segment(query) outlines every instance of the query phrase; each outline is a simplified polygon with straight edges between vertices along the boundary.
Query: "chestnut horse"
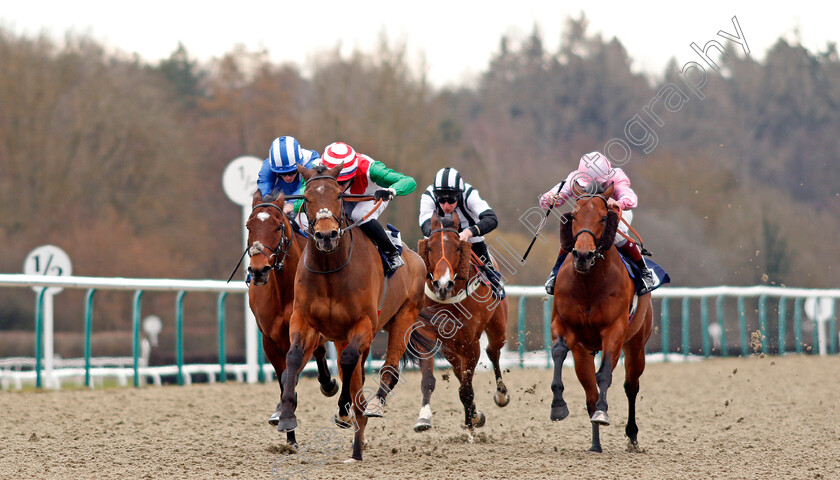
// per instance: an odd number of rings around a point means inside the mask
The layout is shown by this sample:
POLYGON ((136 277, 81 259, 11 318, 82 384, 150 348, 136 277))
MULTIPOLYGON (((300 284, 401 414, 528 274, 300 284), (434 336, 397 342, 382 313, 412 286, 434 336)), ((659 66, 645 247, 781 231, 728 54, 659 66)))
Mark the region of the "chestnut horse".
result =
MULTIPOLYGON (((262 196, 259 190, 253 196, 252 211, 246 223, 248 231, 248 253, 250 257, 248 271, 252 278, 248 291, 249 304, 261 332, 264 352, 274 368, 282 393, 283 385, 283 375, 286 369, 286 356, 290 347, 289 332, 289 321, 292 311, 295 273, 306 240, 303 235, 293 233, 289 220, 283 212, 284 198, 282 192, 278 197, 262 196)), ((322 340, 314 352, 322 394, 333 397, 338 390, 338 385, 331 377, 325 358, 326 354, 322 340)), ((280 402, 269 420, 270 425, 278 425, 280 402)), ((287 433, 287 442, 292 445, 296 444, 294 431, 287 433)))
MULTIPOLYGON (((331 169, 319 166, 312 170, 298 167, 306 182, 305 199, 310 235, 295 279, 295 297, 290 326, 291 347, 287 356, 287 364, 290 371, 300 371, 304 355, 314 347, 318 336, 322 335, 336 344, 342 385, 335 422, 342 427, 355 429, 351 461, 361 461, 367 417, 382 417, 386 398, 399 379, 399 362, 406 348, 405 337, 416 318, 423 300, 423 281, 426 268, 421 258, 406 247, 402 253, 405 264, 389 279, 385 278, 380 254, 374 244, 362 232, 352 232, 357 224, 349 225, 343 202, 355 200, 371 200, 372 196, 345 195, 336 179, 342 166, 331 169), (368 355, 373 337, 381 328, 389 332, 385 363, 379 374, 380 386, 373 398, 367 402, 363 393, 363 361, 368 355)), ((283 392, 279 429, 290 432, 298 426, 295 415, 296 399, 294 376, 287 374, 283 392)))
POLYGON ((613 194, 614 186, 590 182, 588 193, 575 184, 571 190, 577 199, 576 211, 564 214, 564 223, 561 229, 561 243, 563 250, 572 254, 573 262, 564 262, 558 273, 555 288, 551 327, 553 340, 552 355, 554 361, 553 394, 550 417, 554 422, 568 417, 569 411, 563 397, 562 366, 568 352, 572 351, 576 374, 585 391, 587 409, 592 425, 592 443, 590 451, 601 452, 599 425, 610 425, 608 414, 607 393, 622 349, 624 353, 625 378, 624 389, 628 399, 629 411, 625 432, 629 440, 629 450, 638 451, 635 405, 639 387, 639 379, 645 368, 645 345, 651 334, 653 313, 649 293, 639 297, 635 315, 630 316, 634 293, 634 285, 613 242, 619 219, 617 212, 607 207, 607 201, 613 194), (596 375, 593 355, 599 351, 603 352, 600 368, 596 375))
MULTIPOLYGON (((480 354, 480 335, 486 331, 489 342, 486 352, 493 365, 496 381, 495 403, 502 408, 511 401, 502 379, 499 363, 500 351, 505 342, 508 313, 508 303, 506 298, 500 300, 492 296, 490 287, 482 282, 480 277, 471 265, 472 251, 470 242, 459 240, 459 231, 455 226, 460 225, 457 213, 453 213, 452 219, 446 219, 441 222, 436 214, 431 218, 431 236, 418 242, 418 253, 425 262, 427 270, 425 307, 420 314, 422 327, 416 329, 416 333, 428 340, 434 340, 451 366, 460 383, 459 394, 465 413, 464 425, 471 435, 474 427, 482 427, 486 419, 484 414, 476 410, 472 380, 480 354), (471 278, 471 270, 477 274, 471 278)), ((413 430, 420 432, 431 428, 432 411, 430 405, 430 397, 435 388, 434 365, 434 355, 420 355, 422 405, 417 423, 413 430)))

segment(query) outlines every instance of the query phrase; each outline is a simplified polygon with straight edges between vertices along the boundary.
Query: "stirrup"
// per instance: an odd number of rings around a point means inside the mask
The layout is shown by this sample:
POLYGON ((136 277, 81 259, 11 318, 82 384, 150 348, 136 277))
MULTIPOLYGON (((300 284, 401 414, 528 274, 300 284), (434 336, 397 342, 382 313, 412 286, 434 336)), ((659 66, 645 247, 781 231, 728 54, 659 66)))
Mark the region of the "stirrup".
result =
POLYGON ((548 295, 553 295, 556 281, 556 274, 552 273, 548 278, 545 284, 545 288, 548 295))

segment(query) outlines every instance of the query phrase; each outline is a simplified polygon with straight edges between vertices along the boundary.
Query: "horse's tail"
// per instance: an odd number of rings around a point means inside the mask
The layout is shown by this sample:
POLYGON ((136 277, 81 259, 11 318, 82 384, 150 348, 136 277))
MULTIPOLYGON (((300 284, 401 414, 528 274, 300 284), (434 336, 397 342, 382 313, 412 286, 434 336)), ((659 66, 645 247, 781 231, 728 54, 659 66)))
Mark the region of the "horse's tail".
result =
MULTIPOLYGON (((439 339, 432 335, 430 336, 428 332, 421 332, 422 328, 416 328, 417 323, 410 331, 405 352, 400 360, 403 367, 410 364, 419 366, 421 360, 432 357, 445 358, 443 351, 445 347, 439 339)), ((427 324, 424 320, 425 316, 421 312, 418 323, 427 324)))

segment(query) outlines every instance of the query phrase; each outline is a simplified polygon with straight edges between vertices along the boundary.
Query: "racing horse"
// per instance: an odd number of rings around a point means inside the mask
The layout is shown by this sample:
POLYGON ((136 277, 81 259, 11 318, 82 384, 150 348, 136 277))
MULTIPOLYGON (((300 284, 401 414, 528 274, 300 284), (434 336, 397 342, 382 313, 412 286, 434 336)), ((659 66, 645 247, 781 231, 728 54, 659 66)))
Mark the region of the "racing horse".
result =
MULTIPOLYGON (((306 182, 304 198, 309 226, 309 236, 296 277, 294 306, 290 321, 291 347, 287 356, 287 368, 293 372, 300 372, 305 354, 313 349, 319 334, 335 343, 339 358, 339 368, 342 384, 335 421, 341 427, 355 429, 351 458, 346 462, 361 461, 367 417, 380 417, 384 414, 385 398, 399 380, 398 364, 406 348, 406 337, 417 316, 423 301, 424 262, 414 251, 404 248, 402 254, 405 264, 389 279, 385 278, 381 257, 375 245, 364 235, 352 230, 361 223, 350 223, 344 209, 344 202, 372 200, 371 196, 344 194, 337 180, 342 164, 330 169, 320 166, 310 169, 298 167, 306 182), (379 373, 379 389, 368 402, 363 392, 363 360, 367 358, 374 335, 382 328, 389 333, 385 362, 379 373)), ((291 432, 298 426, 295 415, 296 399, 294 375, 286 375, 278 429, 291 432)))
MULTIPOLYGON (((416 335, 421 335, 420 345, 429 345, 433 340, 450 364, 460 383, 459 396, 465 411, 465 427, 471 436, 474 427, 482 427, 487 419, 483 413, 476 410, 472 380, 480 354, 480 335, 485 331, 489 342, 486 352, 493 365, 496 381, 495 403, 501 408, 511 401, 502 378, 499 362, 500 350, 504 346, 508 314, 507 297, 500 300, 492 296, 490 287, 484 283, 471 261, 474 256, 470 242, 459 240, 459 230, 454 226, 461 225, 456 212, 451 219, 440 220, 437 214, 432 216, 430 236, 418 242, 418 252, 426 264, 425 305, 420 314, 422 326, 412 333, 412 339, 417 339, 416 335), (477 274, 471 277, 471 271, 477 274)), ((432 427, 431 395, 435 388, 434 357, 426 346, 427 351, 418 356, 422 374, 421 386, 422 404, 415 431, 425 431, 432 427)))
POLYGON ((629 451, 639 451, 637 438, 638 430, 635 417, 636 396, 639 390, 639 379, 645 368, 645 345, 651 335, 653 313, 649 293, 639 297, 635 313, 630 314, 634 298, 634 285, 617 250, 612 246, 619 219, 619 212, 606 206, 613 193, 615 185, 591 182, 586 190, 575 184, 571 191, 578 200, 576 209, 564 215, 561 231, 561 245, 564 251, 571 252, 573 262, 564 262, 558 273, 555 287, 551 329, 553 342, 552 353, 554 372, 551 387, 553 394, 550 417, 554 422, 568 417, 569 411, 563 398, 562 365, 570 349, 573 355, 576 374, 585 391, 586 404, 592 427, 592 444, 589 451, 602 452, 598 427, 609 425, 607 394, 622 349, 625 357, 625 376, 624 389, 628 400, 629 412, 625 430, 629 451), (603 351, 600 369, 595 373, 594 354, 603 351))
MULTIPOLYGON (((248 291, 249 305, 255 316, 258 327, 261 332, 264 352, 274 368, 282 393, 283 387, 283 375, 286 369, 286 356, 290 346, 289 333, 289 320, 292 312, 294 279, 305 241, 304 235, 294 233, 289 220, 283 212, 284 195, 262 197, 258 189, 253 196, 251 213, 246 223, 248 234, 248 253, 250 257, 248 269, 251 279, 248 291)), ((331 376, 325 360, 326 352, 322 340, 314 350, 321 392, 327 396, 336 395, 339 386, 331 376)), ((280 402, 269 420, 270 425, 278 425, 280 402)), ((287 432, 287 444, 296 445, 295 432, 287 432)))

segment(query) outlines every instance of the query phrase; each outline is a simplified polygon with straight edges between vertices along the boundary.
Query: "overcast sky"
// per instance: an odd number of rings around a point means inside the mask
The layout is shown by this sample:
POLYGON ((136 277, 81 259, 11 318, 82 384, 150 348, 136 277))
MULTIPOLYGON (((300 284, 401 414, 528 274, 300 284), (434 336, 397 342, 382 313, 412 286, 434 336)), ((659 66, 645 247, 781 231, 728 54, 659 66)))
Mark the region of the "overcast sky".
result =
POLYGON ((417 2, 353 0, 340 2, 335 0, 296 2, 258 0, 226 1, 148 0, 141 2, 78 0, 69 1, 1 0, 0 24, 15 34, 36 35, 45 32, 59 39, 68 31, 87 34, 109 46, 130 53, 137 53, 150 63, 169 56, 181 41, 193 56, 203 60, 221 56, 239 43, 251 50, 266 48, 275 62, 290 61, 306 70, 314 55, 340 45, 345 54, 355 48, 371 52, 383 30, 390 39, 404 41, 414 62, 424 56, 430 81, 439 86, 467 81, 485 69, 503 34, 526 37, 536 24, 542 33, 547 50, 556 50, 566 18, 584 13, 590 21, 590 32, 618 38, 627 49, 637 70, 661 76, 668 60, 673 57, 679 64, 696 59, 689 43, 704 45, 721 30, 735 34, 731 18, 736 15, 752 55, 760 59, 777 38, 798 39, 812 51, 823 50, 828 42, 838 40, 836 21, 840 8, 831 2, 797 1, 778 7, 759 1, 635 2, 536 1, 530 0, 485 1, 431 0, 417 2))

